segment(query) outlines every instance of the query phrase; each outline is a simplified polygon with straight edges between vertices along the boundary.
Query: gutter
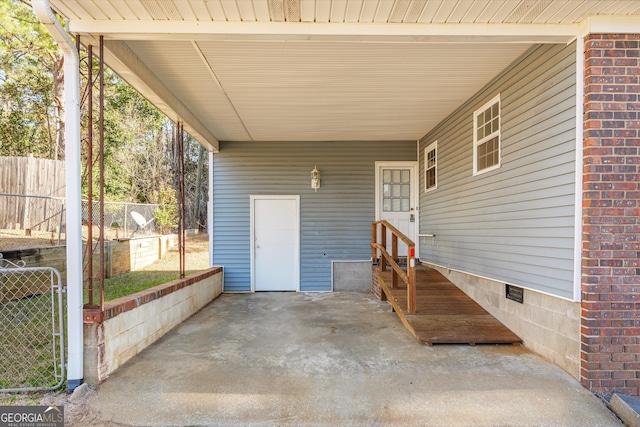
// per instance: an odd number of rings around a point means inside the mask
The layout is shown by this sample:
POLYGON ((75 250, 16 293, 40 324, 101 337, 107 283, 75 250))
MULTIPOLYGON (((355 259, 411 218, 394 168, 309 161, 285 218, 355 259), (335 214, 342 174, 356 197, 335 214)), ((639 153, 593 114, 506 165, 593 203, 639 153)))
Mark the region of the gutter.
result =
POLYGON ((75 44, 61 25, 54 14, 48 0, 32 0, 32 7, 36 15, 57 43, 64 55, 65 156, 66 170, 66 226, 67 318, 68 340, 67 384, 67 392, 71 392, 83 383, 83 327, 82 262, 81 183, 80 130, 80 107, 79 88, 80 84, 79 65, 79 57, 75 44))

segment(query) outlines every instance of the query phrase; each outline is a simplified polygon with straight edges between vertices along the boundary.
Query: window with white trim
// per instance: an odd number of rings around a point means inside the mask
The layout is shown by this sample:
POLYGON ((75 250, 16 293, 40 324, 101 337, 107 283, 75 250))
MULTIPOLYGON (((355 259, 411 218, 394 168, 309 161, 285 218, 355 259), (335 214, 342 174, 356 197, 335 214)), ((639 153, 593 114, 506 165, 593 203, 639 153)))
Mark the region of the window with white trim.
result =
POLYGON ((500 145, 500 95, 498 95, 474 113, 474 136, 473 140, 474 148, 473 158, 474 162, 474 175, 492 170, 500 167, 500 153, 501 149, 500 145))
POLYGON ((437 140, 424 149, 424 155, 425 181, 425 192, 437 188, 437 140))

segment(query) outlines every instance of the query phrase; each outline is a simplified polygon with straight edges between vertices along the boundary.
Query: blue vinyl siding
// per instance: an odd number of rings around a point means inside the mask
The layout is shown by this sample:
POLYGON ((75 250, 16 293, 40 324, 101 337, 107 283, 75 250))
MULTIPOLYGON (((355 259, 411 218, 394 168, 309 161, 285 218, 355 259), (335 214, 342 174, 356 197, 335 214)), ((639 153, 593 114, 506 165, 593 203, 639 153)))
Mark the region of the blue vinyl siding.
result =
POLYGON ((450 268, 567 298, 573 298, 575 207, 576 44, 567 45, 544 45, 533 48, 423 138, 420 143, 421 160, 420 233, 437 235, 435 239, 423 239, 420 246, 420 258, 425 261, 450 268), (473 112, 499 93, 501 97, 502 160, 501 168, 473 177, 473 112), (424 193, 424 147, 438 140, 438 189, 424 193))
POLYGON ((379 141, 374 142, 222 142, 219 154, 214 154, 213 175, 213 240, 214 264, 225 266, 225 291, 249 291, 251 287, 250 278, 250 195, 300 195, 300 285, 302 291, 326 291, 331 289, 331 260, 361 260, 370 258, 371 223, 375 216, 375 161, 399 161, 416 160, 416 141, 379 141), (310 184, 310 172, 315 165, 321 173, 321 188, 315 193, 310 184))

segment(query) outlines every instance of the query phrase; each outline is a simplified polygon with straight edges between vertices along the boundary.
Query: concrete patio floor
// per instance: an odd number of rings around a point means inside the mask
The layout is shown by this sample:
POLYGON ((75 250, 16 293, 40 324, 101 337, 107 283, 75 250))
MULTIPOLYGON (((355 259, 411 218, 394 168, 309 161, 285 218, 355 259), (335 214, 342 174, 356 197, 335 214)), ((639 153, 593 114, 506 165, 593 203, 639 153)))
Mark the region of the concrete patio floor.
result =
POLYGON ((520 346, 425 346, 418 343, 404 328, 387 302, 379 302, 372 294, 355 292, 331 293, 280 293, 224 294, 122 367, 103 383, 87 402, 92 415, 72 425, 97 425, 176 426, 191 425, 214 426, 492 426, 620 426, 618 419, 605 405, 568 374, 520 346))

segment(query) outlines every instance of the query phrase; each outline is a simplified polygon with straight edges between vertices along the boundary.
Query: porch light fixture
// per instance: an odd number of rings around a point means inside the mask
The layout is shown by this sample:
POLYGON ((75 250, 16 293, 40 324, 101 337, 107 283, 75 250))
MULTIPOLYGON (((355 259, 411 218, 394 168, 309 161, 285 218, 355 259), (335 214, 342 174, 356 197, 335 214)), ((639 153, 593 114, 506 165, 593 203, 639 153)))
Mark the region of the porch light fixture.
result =
POLYGON ((311 187, 314 191, 318 192, 317 191, 320 187, 320 171, 318 171, 316 166, 314 166, 314 168, 311 172, 311 187))

